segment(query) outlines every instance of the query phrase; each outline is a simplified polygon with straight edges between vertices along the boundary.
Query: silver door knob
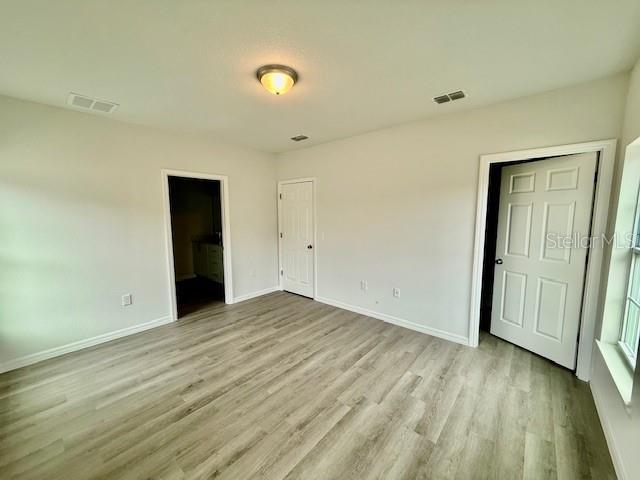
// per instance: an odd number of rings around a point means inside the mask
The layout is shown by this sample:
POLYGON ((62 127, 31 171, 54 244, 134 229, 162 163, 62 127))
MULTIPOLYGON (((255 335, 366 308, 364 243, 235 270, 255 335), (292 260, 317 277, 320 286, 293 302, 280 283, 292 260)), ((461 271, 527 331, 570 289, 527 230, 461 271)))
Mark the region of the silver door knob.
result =
POLYGON ((500 259, 496 259, 495 262, 498 266, 499 265, 503 264, 503 260, 499 258, 500 259))

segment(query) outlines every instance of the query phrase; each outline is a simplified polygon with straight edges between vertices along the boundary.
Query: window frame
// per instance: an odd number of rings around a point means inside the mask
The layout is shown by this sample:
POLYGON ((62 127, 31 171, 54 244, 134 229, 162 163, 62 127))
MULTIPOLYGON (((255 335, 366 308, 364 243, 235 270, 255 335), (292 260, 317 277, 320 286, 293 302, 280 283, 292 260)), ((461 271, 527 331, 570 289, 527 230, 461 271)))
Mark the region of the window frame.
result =
MULTIPOLYGON (((637 354, 640 341, 640 325, 636 326, 637 334, 633 345, 628 345, 625 341, 626 334, 629 327, 629 307, 631 303, 640 311, 640 298, 636 299, 632 297, 632 292, 636 267, 636 262, 640 262, 640 221, 639 217, 640 213, 640 187, 636 199, 636 205, 635 209, 633 231, 631 239, 630 252, 631 257, 625 301, 624 313, 621 324, 619 338, 617 343, 631 369, 635 370, 637 363, 637 354)), ((640 323, 640 313, 637 322, 640 323)), ((640 277, 635 281, 640 282, 640 277)))

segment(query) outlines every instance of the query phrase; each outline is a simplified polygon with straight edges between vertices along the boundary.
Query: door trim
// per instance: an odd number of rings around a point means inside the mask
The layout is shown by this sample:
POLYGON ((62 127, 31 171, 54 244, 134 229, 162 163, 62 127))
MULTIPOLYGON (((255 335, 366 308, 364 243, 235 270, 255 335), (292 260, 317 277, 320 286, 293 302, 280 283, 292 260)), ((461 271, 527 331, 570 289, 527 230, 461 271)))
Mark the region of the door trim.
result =
MULTIPOLYGON (((591 230, 593 236, 598 237, 606 234, 608 212, 615 158, 617 139, 606 140, 541 148, 482 155, 479 160, 479 169, 472 278, 469 330, 469 345, 477 348, 479 340, 481 296, 489 179, 489 172, 492 164, 592 152, 598 152, 598 178, 594 200, 591 230)), ((591 359, 595 341, 595 331, 604 248, 590 248, 582 304, 576 375, 587 382, 590 376, 591 359)))
POLYGON ((165 222, 165 235, 168 279, 172 321, 174 322, 178 320, 173 246, 172 235, 169 189, 169 176, 220 181, 221 193, 221 213, 222 229, 225 304, 234 304, 233 289, 231 244, 229 200, 229 185, 228 176, 178 170, 161 169, 163 196, 163 203, 165 222))
POLYGON ((313 209, 312 207, 313 219, 312 225, 313 231, 313 279, 314 283, 313 288, 313 300, 317 298, 318 279, 317 258, 318 245, 317 238, 317 190, 316 177, 305 177, 278 181, 277 186, 277 205, 278 227, 277 237, 278 243, 278 285, 280 290, 283 291, 283 275, 280 273, 283 271, 282 254, 282 239, 280 235, 282 227, 282 204, 280 196, 282 192, 282 186, 288 184, 308 182, 312 182, 312 193, 313 209))

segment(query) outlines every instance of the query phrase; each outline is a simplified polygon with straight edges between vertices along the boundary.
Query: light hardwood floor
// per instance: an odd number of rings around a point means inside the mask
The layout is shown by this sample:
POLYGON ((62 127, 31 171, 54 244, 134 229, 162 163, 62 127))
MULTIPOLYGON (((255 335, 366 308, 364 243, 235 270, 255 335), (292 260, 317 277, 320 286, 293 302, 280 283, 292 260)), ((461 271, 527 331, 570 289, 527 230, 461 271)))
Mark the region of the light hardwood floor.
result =
POLYGON ((0 478, 67 479, 217 478, 232 479, 353 479, 450 478, 471 479, 616 478, 588 388, 570 373, 530 353, 485 334, 478 349, 468 348, 289 294, 277 293, 231 306, 217 305, 172 324, 5 374, 0 376, 0 478))

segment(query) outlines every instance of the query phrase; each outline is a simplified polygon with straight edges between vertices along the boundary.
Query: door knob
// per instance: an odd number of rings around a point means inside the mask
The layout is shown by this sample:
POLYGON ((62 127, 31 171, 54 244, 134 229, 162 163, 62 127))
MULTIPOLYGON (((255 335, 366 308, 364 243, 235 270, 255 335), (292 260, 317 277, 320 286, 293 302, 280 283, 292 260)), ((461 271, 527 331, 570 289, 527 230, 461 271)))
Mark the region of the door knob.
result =
POLYGON ((503 264, 503 260, 499 258, 500 259, 496 259, 495 261, 495 264, 499 265, 503 264))
POLYGON ((312 249, 313 248, 312 245, 308 245, 307 247, 308 249, 312 249))

